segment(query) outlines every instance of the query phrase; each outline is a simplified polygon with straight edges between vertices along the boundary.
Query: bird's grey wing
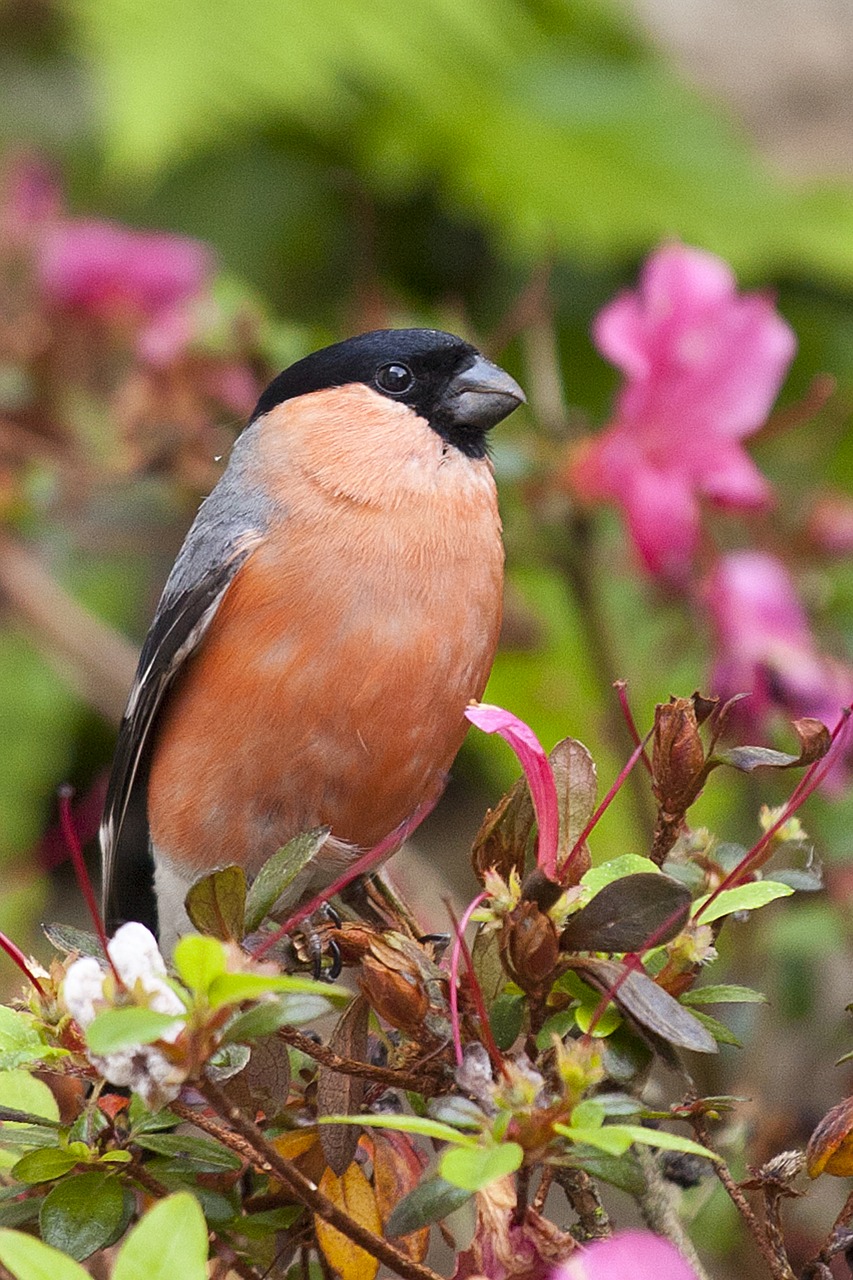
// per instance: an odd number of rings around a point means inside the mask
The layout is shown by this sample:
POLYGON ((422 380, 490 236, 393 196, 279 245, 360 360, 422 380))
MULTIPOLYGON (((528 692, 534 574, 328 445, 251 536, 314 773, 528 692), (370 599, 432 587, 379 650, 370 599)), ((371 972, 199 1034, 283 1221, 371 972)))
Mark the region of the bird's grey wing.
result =
POLYGON ((169 689, 187 659, 199 646, 233 579, 262 536, 266 516, 259 499, 239 501, 240 489, 227 474, 203 505, 174 565, 143 648, 118 739, 100 832, 103 872, 104 915, 109 933, 125 920, 140 920, 155 932, 157 923, 147 811, 147 789, 156 720, 169 689))

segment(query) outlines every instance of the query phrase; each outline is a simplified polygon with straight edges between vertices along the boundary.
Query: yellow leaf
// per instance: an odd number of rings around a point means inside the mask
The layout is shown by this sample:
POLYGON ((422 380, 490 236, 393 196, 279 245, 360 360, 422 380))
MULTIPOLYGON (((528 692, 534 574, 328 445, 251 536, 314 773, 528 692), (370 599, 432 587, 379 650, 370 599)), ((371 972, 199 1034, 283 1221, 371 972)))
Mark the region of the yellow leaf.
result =
MULTIPOLYGON (((381 1237, 382 1229, 380 1215, 373 1189, 359 1166, 352 1162, 340 1179, 327 1167, 318 1188, 340 1209, 346 1212, 362 1226, 381 1237)), ((329 1265, 342 1280, 375 1280, 379 1267, 378 1260, 316 1214, 314 1222, 318 1244, 329 1265)))

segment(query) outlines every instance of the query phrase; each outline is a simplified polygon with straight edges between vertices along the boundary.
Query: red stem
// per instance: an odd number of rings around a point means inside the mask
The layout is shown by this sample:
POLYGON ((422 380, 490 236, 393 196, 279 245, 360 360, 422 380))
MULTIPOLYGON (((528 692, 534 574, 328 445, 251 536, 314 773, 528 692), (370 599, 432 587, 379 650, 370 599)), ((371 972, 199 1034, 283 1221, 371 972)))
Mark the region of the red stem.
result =
MULTIPOLYGON (((616 690, 623 716, 635 746, 639 746, 642 740, 627 698, 627 681, 620 679, 614 682, 613 686, 616 690)), ((653 768, 644 749, 641 756, 644 765, 650 776, 653 776, 653 768)))
POLYGON ((11 941, 5 933, 0 932, 0 947, 6 953, 37 991, 42 998, 46 998, 45 990, 30 969, 25 956, 15 943, 11 941))
POLYGON ((851 708, 845 708, 832 732, 830 747, 825 756, 810 766, 797 785, 783 808, 779 817, 716 888, 695 914, 694 919, 698 920, 723 891, 741 883, 744 877, 761 858, 769 844, 780 829, 822 783, 835 763, 837 752, 833 750, 841 737, 843 728, 849 723, 851 708))
POLYGON ((407 819, 373 848, 360 855, 339 877, 290 915, 277 930, 270 934, 252 954, 259 960, 284 937, 323 906, 327 901, 361 876, 366 874, 384 862, 398 849, 435 807, 441 796, 437 795, 424 803, 407 819))
POLYGON ((639 743, 603 799, 592 815, 582 831, 560 869, 559 876, 563 875, 569 867, 573 859, 619 791, 639 758, 643 755, 645 746, 654 730, 650 730, 639 743))
POLYGON ((94 891, 85 862, 71 811, 71 800, 73 796, 73 788, 68 784, 63 784, 58 791, 60 821, 63 834, 71 856, 78 885, 84 897, 105 957, 120 988, 125 987, 116 969, 109 952, 107 935, 94 891))

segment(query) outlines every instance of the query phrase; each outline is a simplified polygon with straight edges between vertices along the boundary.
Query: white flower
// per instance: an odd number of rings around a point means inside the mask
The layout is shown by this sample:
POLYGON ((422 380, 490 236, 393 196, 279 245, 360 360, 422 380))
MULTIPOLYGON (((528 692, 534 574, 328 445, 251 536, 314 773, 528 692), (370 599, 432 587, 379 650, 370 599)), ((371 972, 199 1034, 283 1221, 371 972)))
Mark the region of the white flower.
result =
MULTIPOLYGON (((142 924, 131 922, 120 927, 108 945, 109 956, 127 992, 137 1004, 164 1014, 180 1015, 185 1012, 183 1003, 165 979, 166 966, 153 935, 142 924)), ((184 1077, 183 1069, 172 1063, 155 1045, 135 1045, 105 1056, 89 1054, 89 1061, 112 1084, 133 1088, 152 1108, 162 1107, 177 1096, 184 1077)), ((93 957, 83 957, 68 967, 63 986, 63 998, 68 1012, 84 1030, 99 1012, 115 1006, 115 983, 112 974, 93 957)), ((173 1044, 183 1031, 185 1021, 179 1020, 163 1032, 160 1039, 173 1044)))

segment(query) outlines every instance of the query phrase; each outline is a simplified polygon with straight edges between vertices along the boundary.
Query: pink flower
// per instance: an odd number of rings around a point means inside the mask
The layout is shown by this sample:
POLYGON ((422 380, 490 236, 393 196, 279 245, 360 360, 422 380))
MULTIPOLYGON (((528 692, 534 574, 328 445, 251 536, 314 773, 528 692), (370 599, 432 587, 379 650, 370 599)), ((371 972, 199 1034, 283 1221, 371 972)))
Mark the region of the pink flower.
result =
POLYGON ((110 222, 95 220, 64 220, 54 225, 43 238, 38 255, 38 274, 42 288, 50 300, 60 306, 82 310, 101 318, 125 310, 149 320, 172 317, 180 305, 199 294, 208 281, 211 264, 210 253, 202 243, 176 235, 135 231, 110 222))
POLYGON ((471 703, 464 712, 469 721, 486 733, 498 733, 514 750, 521 764, 529 785, 538 824, 538 843, 537 864, 550 879, 557 879, 556 861, 559 831, 558 803, 555 783, 547 755, 532 730, 514 714, 494 705, 482 703, 471 703))
POLYGON ((16 245, 29 245, 34 236, 41 234, 44 228, 59 217, 61 210, 61 197, 59 187, 48 165, 37 157, 25 154, 13 156, 5 162, 2 178, 2 194, 0 198, 0 233, 6 242, 16 245))
POLYGON ((751 695, 737 711, 750 728, 761 727, 775 709, 784 711, 790 718, 814 717, 833 727, 843 707, 853 699, 853 673, 841 663, 819 652, 811 632, 807 617, 787 569, 777 558, 759 551, 742 550, 721 558, 704 590, 715 634, 717 655, 712 675, 712 691, 725 698, 745 692, 751 695))
POLYGON ((629 1277, 633 1280, 697 1280, 696 1272, 670 1242, 650 1233, 639 1231, 625 1231, 605 1240, 596 1241, 572 1256, 570 1260, 551 1273, 551 1280, 625 1280, 629 1277))
POLYGON ((742 448, 741 441, 763 425, 795 351, 795 335, 767 297, 759 294, 738 294, 734 275, 726 263, 709 253, 677 244, 662 247, 646 262, 637 291, 625 291, 600 312, 592 329, 597 348, 626 375, 611 424, 600 436, 583 444, 570 465, 569 483, 587 501, 613 500, 623 508, 631 537, 650 572, 680 583, 688 576, 698 538, 700 496, 724 507, 753 508, 768 504, 770 487, 742 448))

